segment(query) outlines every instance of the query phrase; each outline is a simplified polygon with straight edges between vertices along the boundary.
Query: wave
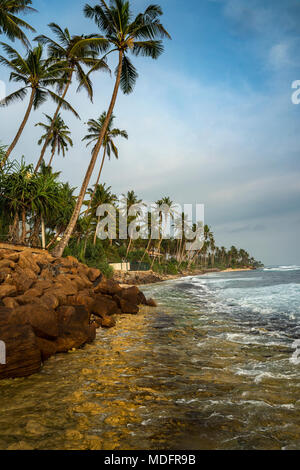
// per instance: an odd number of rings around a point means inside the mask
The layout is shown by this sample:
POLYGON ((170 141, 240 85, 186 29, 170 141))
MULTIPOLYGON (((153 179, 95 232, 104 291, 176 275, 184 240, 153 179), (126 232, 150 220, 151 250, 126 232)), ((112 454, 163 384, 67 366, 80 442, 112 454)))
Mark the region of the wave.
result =
POLYGON ((300 270, 300 266, 294 265, 286 266, 282 265, 284 266, 268 267, 264 268, 263 271, 276 271, 280 272, 289 271, 296 271, 300 270))

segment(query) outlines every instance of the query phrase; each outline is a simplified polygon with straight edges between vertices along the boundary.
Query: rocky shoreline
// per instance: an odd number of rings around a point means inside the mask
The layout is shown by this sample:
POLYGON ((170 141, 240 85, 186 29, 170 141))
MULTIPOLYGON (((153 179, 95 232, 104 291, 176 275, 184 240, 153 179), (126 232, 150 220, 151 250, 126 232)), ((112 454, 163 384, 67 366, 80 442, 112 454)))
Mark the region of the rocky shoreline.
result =
POLYGON ((127 272, 123 271, 115 271, 113 278, 115 281, 124 286, 129 285, 143 285, 161 282, 184 277, 191 276, 201 275, 209 273, 217 273, 222 272, 220 269, 214 268, 213 269, 199 270, 187 271, 183 271, 180 273, 175 275, 159 274, 155 272, 151 271, 147 271, 143 272, 139 271, 131 271, 127 272))
POLYGON ((0 340, 5 346, 6 357, 5 364, 0 364, 0 379, 28 376, 39 371, 45 361, 55 354, 67 352, 91 342, 95 339, 97 328, 110 328, 116 326, 116 316, 122 314, 137 314, 141 305, 155 306, 153 299, 147 300, 141 291, 136 287, 123 287, 115 280, 107 280, 98 269, 90 268, 71 257, 55 259, 47 251, 35 253, 31 248, 20 251, 12 249, 0 249, 0 340))

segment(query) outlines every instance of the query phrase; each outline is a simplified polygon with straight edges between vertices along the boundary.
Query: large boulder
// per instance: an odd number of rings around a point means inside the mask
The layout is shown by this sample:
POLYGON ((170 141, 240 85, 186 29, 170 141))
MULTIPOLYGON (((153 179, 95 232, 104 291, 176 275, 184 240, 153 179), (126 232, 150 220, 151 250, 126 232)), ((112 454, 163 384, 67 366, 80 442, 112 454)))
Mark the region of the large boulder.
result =
POLYGON ((118 283, 112 280, 108 280, 104 278, 103 278, 94 289, 95 294, 101 294, 113 296, 114 295, 119 295, 122 293, 122 289, 118 283))
POLYGON ((90 315, 84 306, 74 306, 66 307, 68 306, 58 308, 59 328, 59 337, 56 341, 57 349, 58 352, 66 352, 73 348, 77 348, 88 342, 92 342, 95 338, 96 330, 95 325, 90 324, 90 315))
POLYGON ((117 303, 109 297, 98 295, 91 305, 90 308, 91 313, 92 313, 97 316, 102 318, 119 313, 119 309, 117 303))
POLYGON ((58 313, 54 311, 39 303, 35 303, 18 307, 15 312, 19 315, 19 318, 24 318, 31 326, 34 332, 38 337, 46 339, 54 339, 58 338, 59 334, 59 330, 58 313))
POLYGON ((146 299, 144 295, 136 286, 131 286, 133 287, 123 289, 121 297, 125 300, 132 304, 138 305, 142 304, 146 305, 146 299))
POLYGON ((15 377, 21 377, 28 376, 38 371, 41 366, 41 353, 36 341, 36 337, 31 326, 27 322, 20 314, 10 309, 4 307, 0 307, 0 340, 4 342, 6 351, 6 365, 0 364, 0 379, 15 377))

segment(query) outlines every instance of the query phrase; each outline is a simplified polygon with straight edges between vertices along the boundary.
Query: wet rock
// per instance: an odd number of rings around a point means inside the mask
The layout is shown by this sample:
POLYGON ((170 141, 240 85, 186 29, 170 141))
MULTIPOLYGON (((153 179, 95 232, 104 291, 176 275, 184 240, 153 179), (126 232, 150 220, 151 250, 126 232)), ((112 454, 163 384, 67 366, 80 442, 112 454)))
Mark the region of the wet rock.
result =
POLYGON ((36 337, 30 324, 26 323, 26 319, 21 317, 21 315, 8 308, 0 307, 0 337, 1 341, 4 341, 6 348, 6 365, 0 365, 0 379, 15 377, 22 377, 27 376, 39 371, 41 364, 41 354, 36 342, 36 337))
POLYGON ((56 339, 59 335, 58 314, 53 310, 49 309, 41 304, 30 304, 23 306, 16 309, 16 313, 21 317, 26 318, 28 322, 32 327, 36 335, 36 336, 47 339, 56 339))
POLYGON ((130 302, 128 300, 120 299, 120 307, 122 312, 126 314, 134 314, 132 315, 138 314, 139 310, 139 308, 137 305, 130 302))
POLYGON ((158 306, 156 301, 155 300, 151 298, 152 299, 147 299, 146 304, 147 306, 152 307, 156 307, 158 306))
POLYGON ((97 296, 97 297, 93 302, 90 308, 90 309, 93 314, 102 318, 115 314, 118 312, 118 307, 117 303, 113 300, 104 296, 97 296))

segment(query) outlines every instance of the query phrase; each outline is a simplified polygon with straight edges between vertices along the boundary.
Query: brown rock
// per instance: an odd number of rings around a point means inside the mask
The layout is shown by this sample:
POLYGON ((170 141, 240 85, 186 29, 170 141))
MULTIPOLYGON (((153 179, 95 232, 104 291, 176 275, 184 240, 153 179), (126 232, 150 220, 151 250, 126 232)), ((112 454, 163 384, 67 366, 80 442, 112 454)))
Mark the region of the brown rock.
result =
POLYGON ((90 268, 88 272, 88 277, 91 282, 95 282, 101 275, 101 273, 99 269, 94 268, 90 268))
POLYGON ((45 294, 39 299, 42 304, 46 307, 51 310, 55 310, 58 306, 59 308, 60 303, 56 295, 50 293, 50 292, 45 294))
POLYGON ((26 305, 26 304, 34 302, 34 300, 42 295, 42 290, 37 288, 32 288, 28 290, 22 295, 16 298, 17 302, 21 305, 26 305))
POLYGON ((119 285, 119 284, 112 280, 102 279, 100 283, 94 288, 94 292, 97 294, 99 293, 114 296, 112 295, 117 295, 121 296, 120 294, 122 293, 122 289, 119 285))
POLYGON ((146 305, 152 307, 156 307, 158 306, 156 301, 155 300, 151 298, 152 299, 148 299, 146 303, 146 305))
POLYGON ((43 338, 41 338, 37 337, 36 339, 37 345, 41 353, 42 361, 44 362, 57 353, 57 345, 55 341, 50 341, 43 338))
POLYGON ((123 289, 121 297, 125 300, 126 300, 132 304, 140 305, 141 304, 146 304, 146 299, 143 293, 135 286, 132 287, 123 289))
POLYGON ((102 318, 115 314, 118 312, 118 307, 117 303, 113 300, 109 298, 102 296, 98 295, 90 307, 90 310, 93 314, 102 318))
POLYGON ((13 310, 18 307, 19 307, 19 303, 17 302, 16 298, 9 297, 7 298, 2 299, 2 301, 5 306, 6 307, 13 310))
POLYGON ((123 313, 128 314, 137 314, 139 311, 139 307, 135 304, 133 304, 126 300, 122 299, 120 299, 120 307, 123 313))
POLYGON ((4 259, 0 261, 0 269, 2 272, 2 269, 7 268, 13 268, 15 267, 15 263, 12 261, 8 259, 4 259))
POLYGON ((82 306, 75 306, 73 307, 59 307, 58 312, 60 335, 56 342, 58 352, 66 352, 73 348, 77 348, 88 342, 92 342, 95 337, 96 331, 95 325, 89 325, 90 316, 87 310, 82 306))
POLYGON ((11 296, 17 293, 17 288, 13 285, 7 284, 4 284, 0 285, 0 299, 11 296))
POLYGON ((30 375, 38 371, 41 365, 41 354, 36 342, 36 338, 31 326, 25 323, 24 318, 7 308, 0 307, 0 338, 5 343, 6 349, 6 365, 0 365, 0 379, 15 377, 21 377, 30 375))
POLYGON ((100 322, 102 328, 111 328, 115 326, 116 324, 116 322, 114 318, 112 317, 105 317, 101 319, 100 322))
POLYGON ((29 324, 31 325, 35 333, 38 337, 51 340, 56 339, 59 335, 58 313, 53 310, 49 309, 45 306, 39 303, 34 303, 34 304, 22 306, 16 309, 16 312, 19 316, 27 319, 29 324))

